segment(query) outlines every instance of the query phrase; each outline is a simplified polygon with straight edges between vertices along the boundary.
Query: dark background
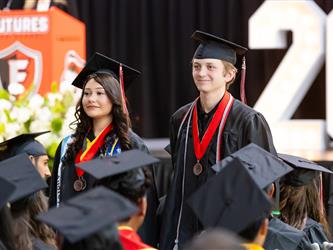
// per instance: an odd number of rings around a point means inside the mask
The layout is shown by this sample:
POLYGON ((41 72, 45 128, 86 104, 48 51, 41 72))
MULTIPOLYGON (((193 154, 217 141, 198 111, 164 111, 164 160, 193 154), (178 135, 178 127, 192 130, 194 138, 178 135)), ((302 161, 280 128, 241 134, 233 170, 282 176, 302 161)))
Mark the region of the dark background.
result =
MULTIPOLYGON (((171 114, 181 106, 193 100, 198 94, 192 80, 190 61, 197 45, 190 38, 192 33, 198 29, 217 35, 248 47, 248 20, 261 4, 263 0, 118 0, 85 0, 76 2, 77 8, 75 15, 86 24, 87 32, 87 58, 95 52, 101 52, 141 71, 142 75, 131 87, 127 93, 134 129, 140 135, 147 138, 168 136, 168 124, 171 114)), ((247 67, 246 90, 249 105, 253 106, 286 52, 287 50, 250 50, 247 54, 247 67)), ((325 64, 295 114, 293 118, 312 119, 325 119, 325 64)), ((333 0, 315 0, 319 7, 328 14, 333 7, 333 0)), ((235 97, 239 98, 239 79, 230 90, 235 97)), ((289 34, 289 42, 292 43, 292 34, 289 34)))
MULTIPOLYGON (((208 32, 248 47, 248 21, 250 17, 264 1, 260 0, 80 0, 52 0, 52 5, 59 7, 86 23, 87 59, 95 52, 99 52, 120 61, 141 71, 142 75, 131 87, 127 92, 127 96, 134 129, 141 136, 147 138, 168 137, 168 124, 171 114, 183 105, 193 100, 198 94, 192 80, 190 62, 197 45, 190 38, 192 33, 197 29, 208 32)), ((280 50, 250 50, 247 54, 247 71, 246 88, 248 104, 253 106, 288 49, 280 50)), ((325 64, 295 113, 293 118, 306 119, 325 119, 325 64)), ((23 7, 25 1, 30 1, 36 4, 36 0, 0 0, 0 10, 9 4, 11 9, 19 9, 23 7)), ((327 14, 333 9, 333 0, 315 0, 318 6, 327 14)), ((237 98, 239 97, 239 78, 229 91, 237 98)), ((289 31, 288 36, 289 46, 292 42, 292 35, 289 31)), ((287 0, 267 0, 271 1, 289 1, 287 0)))

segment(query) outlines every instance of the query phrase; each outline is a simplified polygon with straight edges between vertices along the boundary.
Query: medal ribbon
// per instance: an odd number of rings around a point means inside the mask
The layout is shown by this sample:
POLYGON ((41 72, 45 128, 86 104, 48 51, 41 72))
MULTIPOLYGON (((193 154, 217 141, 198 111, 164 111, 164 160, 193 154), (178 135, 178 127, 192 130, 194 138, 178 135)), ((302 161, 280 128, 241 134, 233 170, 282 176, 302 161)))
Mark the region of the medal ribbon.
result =
MULTIPOLYGON (((195 155, 197 159, 197 161, 200 161, 204 155, 210 142, 211 142, 213 136, 216 130, 219 125, 221 120, 224 113, 229 111, 231 109, 226 109, 228 103, 230 98, 230 93, 226 91, 217 109, 202 138, 201 142, 200 143, 199 134, 198 124, 197 105, 197 101, 195 104, 193 112, 192 122, 193 126, 192 131, 195 155)), ((224 123, 227 120, 225 119, 224 123)))
MULTIPOLYGON (((77 163, 88 161, 92 159, 96 154, 98 150, 104 143, 104 139, 107 134, 112 130, 112 122, 110 125, 103 129, 103 131, 89 144, 88 144, 86 149, 83 153, 81 149, 76 156, 75 160, 75 164, 79 164, 77 163)), ((79 177, 83 176, 84 172, 84 171, 78 168, 76 168, 76 172, 78 176, 79 177)))

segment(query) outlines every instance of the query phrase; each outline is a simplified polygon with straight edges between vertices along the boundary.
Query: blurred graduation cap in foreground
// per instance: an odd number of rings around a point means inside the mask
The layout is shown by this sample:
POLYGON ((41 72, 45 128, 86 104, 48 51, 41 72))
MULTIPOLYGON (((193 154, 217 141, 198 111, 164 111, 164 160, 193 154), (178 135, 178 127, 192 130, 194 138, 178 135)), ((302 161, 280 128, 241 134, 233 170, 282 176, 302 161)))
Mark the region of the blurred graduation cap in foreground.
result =
POLYGON ((77 168, 78 167, 88 173, 94 177, 99 180, 114 176, 118 181, 114 180, 112 184, 113 186, 118 185, 121 180, 122 186, 126 187, 127 184, 129 188, 130 187, 138 187, 142 185, 145 180, 145 176, 143 171, 141 167, 149 166, 160 161, 156 158, 140 150, 134 149, 131 150, 124 151, 117 155, 111 157, 107 157, 99 158, 89 161, 77 164, 77 168), (122 174, 122 178, 118 177, 122 174))
POLYGON ((1 177, 0 178, 0 209, 7 203, 10 197, 15 190, 15 185, 5 179, 1 177))
POLYGON ((125 198, 118 194, 104 187, 97 187, 81 194, 64 202, 57 208, 51 208, 48 212, 40 214, 37 218, 40 221, 47 224, 55 229, 65 237, 70 243, 74 243, 86 238, 102 230, 106 227, 125 219, 137 212, 137 207, 125 198))
POLYGON ((33 194, 34 193, 47 187, 46 183, 40 175, 32 163, 27 154, 20 154, 13 157, 7 159, 0 162, 0 177, 1 177, 15 185, 15 190, 9 199, 10 202, 14 202, 33 194))
POLYGON ((253 223, 268 217, 271 210, 272 204, 268 197, 256 183, 246 169, 238 159, 235 159, 226 166, 219 174, 208 179, 206 183, 204 184, 190 196, 187 202, 197 216, 204 228, 221 227, 232 231, 238 233, 245 229, 253 223))
POLYGON ((277 157, 253 143, 251 143, 237 151, 233 153, 216 164, 212 168, 214 171, 219 172, 228 165, 232 161, 237 157, 242 163, 242 164, 249 172, 259 186, 260 188, 264 188, 273 183, 277 180, 293 170, 294 169, 277 157))

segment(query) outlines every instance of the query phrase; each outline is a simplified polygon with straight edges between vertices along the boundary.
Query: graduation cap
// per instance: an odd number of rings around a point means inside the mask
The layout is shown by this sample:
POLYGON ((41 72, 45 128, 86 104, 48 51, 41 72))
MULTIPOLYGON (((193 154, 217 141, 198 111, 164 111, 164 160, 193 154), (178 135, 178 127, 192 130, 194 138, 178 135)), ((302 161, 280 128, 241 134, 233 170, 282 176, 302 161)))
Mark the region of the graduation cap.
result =
POLYGON ((247 52, 247 48, 244 47, 232 42, 202 31, 197 30, 192 34, 192 38, 200 43, 193 57, 193 58, 200 59, 210 58, 219 59, 229 62, 235 65, 237 60, 237 55, 243 56, 247 52))
POLYGON ((168 145, 164 147, 164 150, 171 155, 171 146, 169 143, 168 145))
POLYGON ((1 177, 15 185, 15 190, 9 199, 10 202, 14 202, 26 197, 42 189, 47 188, 47 184, 40 175, 32 163, 27 154, 20 154, 13 157, 7 159, 0 162, 0 177, 1 177))
POLYGON ((222 170, 219 174, 212 177, 196 191, 190 196, 187 202, 203 225, 204 229, 214 227, 221 227, 232 231, 238 233, 245 229, 250 225, 261 219, 267 218, 270 212, 272 205, 268 197, 258 186, 249 173, 238 159, 234 159, 229 165, 222 170))
POLYGON ((47 224, 55 229, 63 235, 70 243, 74 243, 96 233, 111 224, 125 219, 137 212, 137 207, 125 198, 118 194, 104 187, 97 187, 81 194, 64 202, 57 208, 51 208, 48 212, 38 215, 37 219, 47 224))
POLYGON ((15 190, 15 185, 5 179, 1 177, 0 178, 0 209, 6 204, 12 194, 15 190))
POLYGON ((320 172, 324 172, 327 173, 332 174, 333 172, 326 168, 316 163, 301 157, 291 155, 283 154, 278 154, 279 158, 283 160, 285 162, 292 167, 293 167, 294 171, 285 176, 284 181, 287 184, 293 186, 301 186, 309 184, 315 177, 319 175, 320 172))
POLYGON ((77 168, 78 167, 93 176, 97 179, 100 179, 116 175, 138 168, 150 165, 159 162, 159 159, 156 158, 140 150, 136 149, 124 151, 114 156, 109 156, 95 159, 77 164, 77 168))
POLYGON ((42 131, 44 132, 28 133, 22 134, 10 139, 0 143, 0 150, 1 154, 6 154, 7 156, 8 157, 23 153, 25 153, 29 155, 36 156, 47 155, 47 153, 43 145, 39 142, 35 140, 35 138, 43 134, 51 132, 49 131, 42 131))
POLYGON ((269 185, 273 183, 280 178, 293 170, 290 166, 280 159, 262 148, 253 143, 251 143, 237 151, 233 153, 216 164, 212 168, 214 171, 219 172, 229 164, 233 159, 238 158, 249 172, 256 182, 261 189, 265 188, 269 185))
POLYGON ((201 44, 197 48, 194 54, 193 59, 203 59, 210 58, 223 60, 235 65, 237 61, 237 55, 243 56, 242 67, 240 92, 242 102, 246 103, 245 90, 245 73, 246 69, 245 56, 246 51, 247 53, 247 48, 244 47, 232 42, 202 31, 196 30, 192 35, 192 39, 199 42, 201 44))
POLYGON ((77 76, 74 80, 72 84, 77 87, 82 89, 85 83, 87 76, 93 73, 108 73, 115 77, 120 83, 119 67, 122 66, 124 77, 124 89, 127 90, 129 86, 136 77, 140 75, 140 72, 128 66, 110 58, 102 54, 96 52, 88 61, 85 66, 77 76))

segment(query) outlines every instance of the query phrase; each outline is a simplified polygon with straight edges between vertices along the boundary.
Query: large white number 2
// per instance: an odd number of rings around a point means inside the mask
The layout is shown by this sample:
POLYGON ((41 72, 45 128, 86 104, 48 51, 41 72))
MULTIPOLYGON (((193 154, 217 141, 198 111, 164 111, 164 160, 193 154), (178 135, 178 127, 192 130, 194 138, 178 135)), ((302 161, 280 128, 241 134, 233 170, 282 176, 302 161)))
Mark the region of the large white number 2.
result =
POLYGON ((295 111, 307 92, 320 70, 325 60, 325 34, 326 14, 318 7, 314 1, 310 0, 304 1, 292 0, 290 1, 265 1, 251 17, 249 20, 249 45, 251 49, 286 48, 287 44, 287 31, 291 30, 293 37, 292 44, 287 53, 278 67, 255 105, 255 109, 263 113, 271 127, 275 144, 279 152, 294 150, 322 150, 326 148, 327 136, 325 120, 290 120, 295 111))

